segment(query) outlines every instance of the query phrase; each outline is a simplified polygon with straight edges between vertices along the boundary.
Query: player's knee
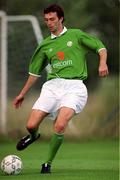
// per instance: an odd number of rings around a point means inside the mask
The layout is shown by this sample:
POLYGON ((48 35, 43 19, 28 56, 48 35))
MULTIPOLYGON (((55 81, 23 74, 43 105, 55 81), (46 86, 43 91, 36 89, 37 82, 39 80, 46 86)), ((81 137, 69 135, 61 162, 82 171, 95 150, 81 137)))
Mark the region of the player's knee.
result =
POLYGON ((55 124, 54 129, 55 132, 59 133, 63 133, 65 129, 65 128, 64 124, 60 123, 56 123, 58 124, 55 124))

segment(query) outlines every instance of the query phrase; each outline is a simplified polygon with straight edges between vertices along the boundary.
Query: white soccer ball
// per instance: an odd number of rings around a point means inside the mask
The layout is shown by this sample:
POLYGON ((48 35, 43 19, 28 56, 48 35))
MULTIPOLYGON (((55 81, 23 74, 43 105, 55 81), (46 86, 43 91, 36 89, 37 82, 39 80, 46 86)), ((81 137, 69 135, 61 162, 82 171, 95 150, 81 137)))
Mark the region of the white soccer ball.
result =
POLYGON ((21 159, 21 158, 15 155, 9 155, 5 157, 4 158, 1 163, 1 169, 5 174, 10 175, 16 175, 20 174, 21 170, 22 170, 23 166, 21 159))

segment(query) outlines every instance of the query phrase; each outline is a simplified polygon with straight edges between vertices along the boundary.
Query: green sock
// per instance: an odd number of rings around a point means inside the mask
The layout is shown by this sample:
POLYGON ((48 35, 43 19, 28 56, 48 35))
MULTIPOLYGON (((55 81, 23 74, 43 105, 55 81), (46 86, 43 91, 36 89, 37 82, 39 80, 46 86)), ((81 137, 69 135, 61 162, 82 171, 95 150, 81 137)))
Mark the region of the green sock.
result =
POLYGON ((32 139, 35 139, 38 135, 38 129, 34 129, 29 131, 30 135, 31 140, 32 139))
POLYGON ((48 157, 46 163, 51 164, 59 148, 62 143, 64 138, 64 134, 53 134, 53 135, 51 139, 49 148, 48 157))

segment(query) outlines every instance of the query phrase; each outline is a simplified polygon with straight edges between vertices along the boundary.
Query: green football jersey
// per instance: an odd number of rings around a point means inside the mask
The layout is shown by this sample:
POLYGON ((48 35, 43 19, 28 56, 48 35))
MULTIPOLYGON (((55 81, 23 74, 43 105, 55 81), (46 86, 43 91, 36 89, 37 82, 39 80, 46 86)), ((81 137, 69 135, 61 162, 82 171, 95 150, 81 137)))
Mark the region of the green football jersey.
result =
POLYGON ((69 29, 63 34, 53 39, 50 36, 42 41, 38 46, 31 60, 29 67, 29 74, 40 76, 41 71, 42 71, 48 63, 51 67, 51 71, 48 73, 47 78, 48 80, 59 77, 61 78, 70 79, 79 79, 83 80, 87 78, 87 74, 86 55, 90 49, 98 53, 100 49, 105 48, 105 47, 101 41, 97 38, 90 35, 78 29, 69 29))

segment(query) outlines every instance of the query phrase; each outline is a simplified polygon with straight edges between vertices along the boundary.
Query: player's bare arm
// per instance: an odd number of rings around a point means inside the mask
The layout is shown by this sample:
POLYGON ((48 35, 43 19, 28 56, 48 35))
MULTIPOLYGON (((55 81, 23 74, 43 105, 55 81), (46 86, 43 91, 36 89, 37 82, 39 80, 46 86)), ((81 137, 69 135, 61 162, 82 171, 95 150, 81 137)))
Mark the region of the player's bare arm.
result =
POLYGON ((17 108, 21 107, 22 101, 23 103, 24 97, 25 95, 36 81, 37 81, 38 77, 36 76, 29 75, 28 79, 25 85, 18 96, 14 99, 13 104, 14 107, 17 108))
POLYGON ((100 49, 99 56, 100 56, 99 69, 98 68, 99 72, 99 76, 101 77, 104 77, 108 75, 109 73, 107 63, 106 64, 107 58, 107 50, 106 49, 102 49, 101 51, 100 49))

